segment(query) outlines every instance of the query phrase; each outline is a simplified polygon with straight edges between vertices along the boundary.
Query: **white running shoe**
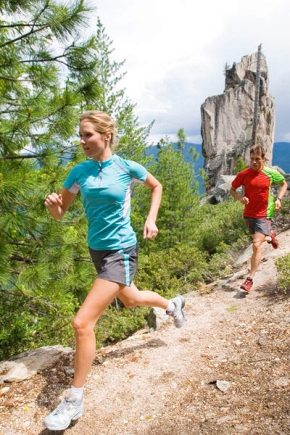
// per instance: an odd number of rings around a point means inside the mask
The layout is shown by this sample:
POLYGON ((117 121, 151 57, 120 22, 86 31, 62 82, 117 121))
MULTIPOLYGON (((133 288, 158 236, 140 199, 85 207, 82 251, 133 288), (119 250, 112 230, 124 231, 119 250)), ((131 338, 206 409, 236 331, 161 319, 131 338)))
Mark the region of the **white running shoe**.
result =
POLYGON ((84 402, 83 398, 80 400, 76 400, 75 398, 68 394, 60 403, 49 415, 44 418, 43 423, 46 428, 52 431, 64 430, 68 428, 72 421, 77 419, 83 415, 83 402, 84 402))
POLYGON ((181 328, 182 327, 184 322, 185 322, 185 317, 183 311, 183 309, 185 305, 185 300, 183 296, 177 296, 169 301, 174 304, 174 309, 172 310, 166 310, 166 314, 173 317, 174 323, 174 324, 177 328, 181 328))

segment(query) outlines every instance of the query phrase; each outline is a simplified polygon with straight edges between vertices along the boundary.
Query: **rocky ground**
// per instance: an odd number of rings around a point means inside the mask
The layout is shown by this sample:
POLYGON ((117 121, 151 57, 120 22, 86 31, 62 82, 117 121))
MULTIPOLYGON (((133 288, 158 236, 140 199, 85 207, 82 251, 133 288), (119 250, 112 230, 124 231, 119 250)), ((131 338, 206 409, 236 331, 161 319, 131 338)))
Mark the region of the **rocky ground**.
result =
MULTIPOLYGON (((217 282, 186 295, 186 311, 187 321, 183 329, 175 329, 169 320, 163 322, 157 331, 143 330, 121 343, 99 350, 85 390, 85 415, 64 432, 70 434, 93 435, 174 434, 178 435, 197 434, 290 434, 290 296, 278 290, 275 258, 290 252, 290 229, 279 235, 280 249, 274 250, 268 245, 264 245, 264 259, 256 276, 254 290, 246 297, 242 297, 238 289, 247 272, 247 263, 250 253, 248 248, 238 260, 239 270, 226 280, 217 282)), ((45 370, 25 381, 0 386, 0 435, 49 434, 42 426, 42 418, 58 403, 58 398, 70 383, 72 372, 72 353, 63 356, 55 366, 45 370)))

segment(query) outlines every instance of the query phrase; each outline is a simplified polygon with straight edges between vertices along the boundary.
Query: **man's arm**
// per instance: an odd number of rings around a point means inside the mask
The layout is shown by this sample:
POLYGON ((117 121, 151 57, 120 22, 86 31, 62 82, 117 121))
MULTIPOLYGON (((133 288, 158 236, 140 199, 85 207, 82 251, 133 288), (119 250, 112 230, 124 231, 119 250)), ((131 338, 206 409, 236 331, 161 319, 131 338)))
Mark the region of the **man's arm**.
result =
POLYGON ((236 200, 240 202, 244 205, 250 204, 249 203, 249 199, 245 196, 243 196, 236 191, 232 186, 229 192, 229 193, 235 200, 236 200))
POLYGON ((277 210, 281 208, 281 203, 282 199, 286 192, 288 187, 288 185, 286 181, 285 180, 279 189, 277 197, 275 203, 275 209, 277 210))

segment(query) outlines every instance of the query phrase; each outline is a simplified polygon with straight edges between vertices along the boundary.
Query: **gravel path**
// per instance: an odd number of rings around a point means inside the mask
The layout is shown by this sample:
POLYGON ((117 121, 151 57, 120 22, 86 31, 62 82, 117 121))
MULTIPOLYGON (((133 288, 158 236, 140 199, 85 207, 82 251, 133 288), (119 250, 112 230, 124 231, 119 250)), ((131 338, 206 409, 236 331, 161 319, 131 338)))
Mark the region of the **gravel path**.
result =
MULTIPOLYGON (((246 273, 250 250, 246 250, 239 259, 240 270, 228 279, 203 288, 203 294, 191 293, 186 295, 186 311, 187 321, 183 329, 174 329, 170 319, 164 322, 157 331, 141 331, 121 343, 99 350, 85 390, 85 415, 65 432, 69 434, 93 435, 176 434, 290 434, 290 361, 289 357, 290 331, 290 299, 277 290, 277 275, 274 259, 290 252, 290 229, 278 236, 280 247, 277 251, 265 244, 263 261, 255 279, 255 288, 247 297, 241 298, 238 288, 246 273)), ((72 356, 66 356, 56 366, 20 383, 11 384, 9 391, 0 397, 0 435, 49 434, 41 425, 42 418, 58 401, 57 397, 69 384, 72 372, 72 356)))

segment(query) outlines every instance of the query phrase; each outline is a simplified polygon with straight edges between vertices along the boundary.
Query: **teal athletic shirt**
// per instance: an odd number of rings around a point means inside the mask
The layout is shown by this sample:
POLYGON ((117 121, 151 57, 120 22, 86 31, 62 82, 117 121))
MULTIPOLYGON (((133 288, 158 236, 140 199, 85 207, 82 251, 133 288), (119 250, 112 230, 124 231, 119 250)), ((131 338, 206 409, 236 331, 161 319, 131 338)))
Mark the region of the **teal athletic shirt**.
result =
POLYGON ((148 175, 148 171, 141 165, 133 161, 124 159, 114 154, 109 160, 103 161, 87 160, 75 166, 70 172, 64 182, 64 188, 76 195, 80 190, 83 205, 88 222, 88 245, 91 249, 98 250, 117 250, 132 246, 136 244, 136 235, 130 223, 130 216, 131 188, 133 182, 144 182, 148 175))

